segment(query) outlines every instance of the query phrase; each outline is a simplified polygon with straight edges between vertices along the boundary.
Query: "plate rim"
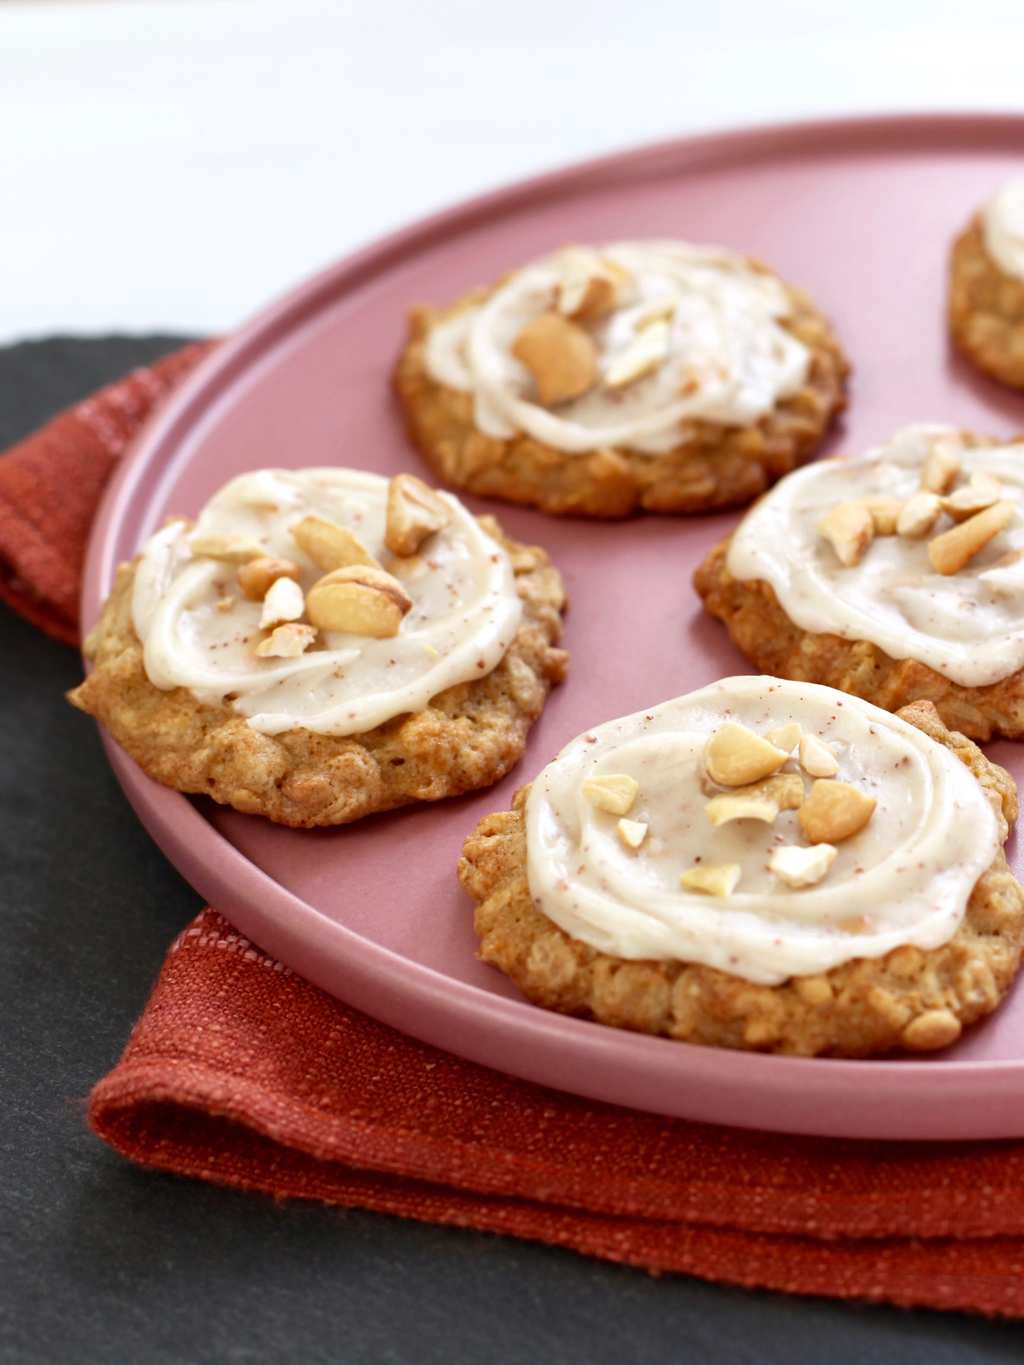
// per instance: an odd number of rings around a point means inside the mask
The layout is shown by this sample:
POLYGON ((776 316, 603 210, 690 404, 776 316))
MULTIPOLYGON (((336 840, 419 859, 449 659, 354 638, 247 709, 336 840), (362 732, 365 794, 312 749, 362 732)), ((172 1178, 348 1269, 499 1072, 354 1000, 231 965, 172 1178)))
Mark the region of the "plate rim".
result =
MULTIPOLYGON (((852 1059, 789 1057, 716 1049, 630 1032, 559 1014, 445 975, 358 935, 274 881, 213 826, 189 798, 149 779, 105 732, 101 732, 108 759, 135 812, 163 852, 192 886, 250 939, 338 999, 423 1042, 537 1084, 599 1101, 695 1121, 738 1125, 731 1107, 738 1085, 748 1092, 750 1129, 816 1136, 919 1141, 1024 1136, 1024 1060, 852 1059), (656 1078, 667 1081, 665 1062, 678 1062, 678 1084, 700 1087, 699 1101, 674 1094, 655 1110, 638 1096, 656 1078), (494 1060, 493 1050, 512 1037, 530 1044, 526 1069, 494 1060), (778 1108, 780 1095, 787 1100, 786 1121, 759 1122, 762 1107, 778 1108), (894 1099, 919 1107, 909 1126, 905 1110, 893 1127, 894 1099), (319 967, 325 941, 334 939, 329 975, 319 967), (814 1076, 813 1101, 803 1091, 808 1077, 814 1076), (413 1005, 415 1025, 408 1028, 403 1015, 413 1005), (460 1030, 458 1047, 452 1047, 453 1019, 460 1030), (872 1097, 863 1103, 866 1080, 872 1097), (610 1072, 618 1084, 602 1083, 610 1072)), ((790 156, 811 141, 851 143, 877 133, 918 141, 955 135, 962 140, 1022 137, 1024 112, 947 111, 879 113, 790 120, 682 135, 603 154, 488 190, 392 231, 320 269, 274 299, 211 351, 148 419, 120 461, 101 502, 88 542, 80 602, 82 621, 92 623, 113 579, 117 533, 127 510, 141 498, 151 502, 178 441, 270 344, 328 301, 412 253, 509 207, 520 210, 553 190, 563 196, 579 183, 601 182, 621 171, 647 179, 656 168, 765 148, 790 156)))

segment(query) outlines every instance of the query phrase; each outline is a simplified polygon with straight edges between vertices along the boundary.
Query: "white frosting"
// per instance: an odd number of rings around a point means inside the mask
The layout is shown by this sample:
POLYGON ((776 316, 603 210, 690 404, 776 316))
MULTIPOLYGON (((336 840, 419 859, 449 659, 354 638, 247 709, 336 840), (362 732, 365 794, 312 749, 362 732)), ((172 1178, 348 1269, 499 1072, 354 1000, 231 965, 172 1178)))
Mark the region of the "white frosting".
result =
POLYGON ((983 237, 988 253, 1005 273, 1024 279, 1024 179, 1017 179, 1004 184, 988 202, 982 212, 983 237))
POLYGON ((618 390, 599 384, 581 397, 549 410, 537 404, 531 375, 510 351, 524 325, 555 306, 561 271, 558 253, 519 270, 481 306, 468 308, 432 329, 426 345, 426 368, 436 382, 474 394, 476 426, 482 433, 505 440, 521 431, 548 445, 572 453, 616 446, 654 455, 674 448, 684 439, 683 423, 695 419, 730 425, 751 425, 803 385, 809 364, 808 349, 778 323, 791 311, 785 289, 775 277, 753 269, 743 258, 723 250, 667 241, 621 243, 600 249, 602 255, 629 272, 630 281, 619 308, 591 326, 603 375, 635 338, 637 323, 665 304, 674 304, 668 359, 652 373, 618 390))
MULTIPOLYGON (((823 514, 840 502, 875 494, 905 498, 919 490, 923 462, 936 439, 958 441, 956 433, 945 427, 919 425, 902 429, 884 446, 857 457, 821 460, 785 477, 753 507, 734 534, 727 557, 728 570, 737 579, 769 582, 788 618, 805 631, 869 641, 895 659, 915 658, 960 685, 972 687, 993 684, 1024 667, 1024 565, 994 567, 1008 552, 1024 548, 1024 524, 1019 510, 1010 525, 955 575, 935 574, 928 559, 928 538, 914 541, 897 536, 876 537, 858 564, 845 568, 815 526, 823 514)), ((1019 502, 1024 494, 1024 444, 960 449, 965 476, 984 471, 1000 481, 1003 499, 1019 502)))
POLYGON ((216 705, 228 701, 259 731, 273 735, 295 727, 336 736, 363 733, 402 713, 421 711, 441 690, 489 674, 505 654, 520 622, 521 606, 508 556, 455 497, 441 493, 452 513, 450 524, 427 542, 420 555, 403 560, 392 557, 383 546, 388 479, 372 474, 331 467, 297 471, 264 470, 237 477, 217 493, 200 514, 194 532, 183 521, 169 524, 146 543, 136 575, 132 608, 135 630, 143 642, 146 674, 157 688, 187 687, 200 701, 216 705), (192 536, 216 536, 259 541, 270 555, 290 559, 302 568, 301 586, 306 592, 324 573, 298 548, 289 528, 307 515, 318 515, 351 529, 401 582, 414 602, 394 638, 374 639, 341 632, 321 632, 315 646, 297 658, 258 658, 254 652, 263 606, 241 596, 234 567, 190 554, 192 536), (219 610, 216 603, 226 595, 235 599, 229 611, 219 610))
POLYGON ((528 879, 537 908, 573 937, 607 953, 627 959, 668 959, 705 964, 758 983, 777 984, 790 976, 821 973, 853 958, 876 958, 903 944, 935 949, 954 935, 976 881, 991 863, 1000 843, 996 817, 978 782, 955 755, 894 715, 828 688, 763 677, 735 677, 637 714, 609 722, 577 738, 535 779, 527 804, 528 879), (702 789, 702 754, 705 742, 728 719, 761 733, 794 720, 829 744, 839 762, 838 778, 877 798, 875 813, 863 831, 840 843, 832 868, 816 887, 789 889, 767 869, 772 850, 783 844, 802 844, 796 812, 783 812, 772 825, 748 819, 713 827, 704 810, 712 788, 702 789), (581 792, 584 778, 610 773, 631 775, 640 788, 629 818, 649 824, 649 836, 635 853, 623 845, 616 833, 617 817, 595 808, 581 792), (679 876, 699 860, 705 865, 740 864, 742 874, 735 890, 724 899, 681 889, 679 876))

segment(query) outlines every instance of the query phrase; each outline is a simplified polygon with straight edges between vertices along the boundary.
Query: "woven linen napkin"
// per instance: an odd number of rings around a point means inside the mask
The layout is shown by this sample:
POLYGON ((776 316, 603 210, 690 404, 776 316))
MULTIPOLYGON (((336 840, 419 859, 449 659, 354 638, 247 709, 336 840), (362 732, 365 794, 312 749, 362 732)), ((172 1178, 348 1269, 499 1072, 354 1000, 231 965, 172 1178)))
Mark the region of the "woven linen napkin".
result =
MULTIPOLYGON (((208 908, 172 944, 153 993, 115 1069, 92 1090, 88 1118, 97 1133, 126 1156, 147 1166, 283 1197, 301 1197, 530 1238, 657 1271, 679 1271, 716 1281, 793 1292, 1024 1317, 1024 1143, 904 1144, 808 1139, 722 1129, 628 1111, 545 1090, 420 1044, 325 995, 237 933, 217 911, 208 908)), ((63 414, 0 458, 0 597, 58 639, 74 642, 79 572, 91 517, 109 472, 150 410, 206 352, 197 344, 123 379, 63 414)))

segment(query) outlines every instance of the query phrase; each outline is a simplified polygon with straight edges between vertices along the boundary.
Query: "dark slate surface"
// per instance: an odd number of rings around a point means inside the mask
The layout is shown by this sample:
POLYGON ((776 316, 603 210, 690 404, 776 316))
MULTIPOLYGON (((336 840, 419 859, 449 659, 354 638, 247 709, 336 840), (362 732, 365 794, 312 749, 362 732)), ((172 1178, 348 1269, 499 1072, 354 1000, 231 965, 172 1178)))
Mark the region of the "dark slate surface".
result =
MULTIPOLYGON (((172 938, 200 904, 142 831, 109 772, 92 725, 60 700, 80 674, 75 652, 46 640, 0 606, 0 648, 4 679, 1 800, 4 939, 0 968, 5 1043, 0 1053, 0 1358, 5 1362, 324 1362, 489 1362, 598 1365, 636 1361, 879 1363, 967 1365, 1022 1359, 1024 1328, 955 1316, 793 1299, 647 1275, 554 1250, 495 1237, 241 1194, 133 1169, 92 1137, 83 1123, 83 1099, 92 1083, 114 1062, 172 938)), ((0 449, 103 381, 168 349, 172 338, 34 342, 0 351, 0 449)))

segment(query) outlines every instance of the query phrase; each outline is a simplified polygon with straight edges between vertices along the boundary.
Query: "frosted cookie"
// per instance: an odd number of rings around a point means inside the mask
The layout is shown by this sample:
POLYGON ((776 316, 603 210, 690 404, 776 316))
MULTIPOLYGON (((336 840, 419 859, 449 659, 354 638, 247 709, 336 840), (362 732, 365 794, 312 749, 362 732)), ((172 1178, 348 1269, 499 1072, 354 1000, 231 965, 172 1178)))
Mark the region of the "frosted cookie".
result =
POLYGON ((121 567, 111 596, 85 647, 94 669, 68 699, 97 717, 146 772, 161 783, 293 826, 335 825, 415 801, 433 800, 489 785, 516 763, 551 686, 563 678, 567 656, 557 647, 565 599, 561 579, 543 551, 507 540, 493 518, 475 519, 459 501, 404 474, 391 479, 341 468, 262 470, 233 479, 210 500, 196 522, 173 520, 149 540, 133 563, 121 567))
POLYGON ((948 309, 951 332, 960 349, 986 374, 1014 388, 1024 388, 1024 180, 1014 180, 1002 186, 954 241, 951 254, 948 309))
POLYGON ((667 240, 565 249, 519 269, 493 289, 480 291, 443 310, 414 310, 408 343, 397 365, 395 383, 410 436, 434 468, 457 488, 535 506, 552 513, 618 518, 640 508, 656 512, 694 512, 748 501, 815 450, 834 413, 843 407, 847 363, 827 322, 804 292, 787 285, 763 265, 727 250, 667 240))
POLYGON ((945 723, 983 741, 996 733, 1015 739, 1024 735, 1024 444, 998 444, 941 427, 920 425, 903 429, 886 445, 858 457, 824 460, 788 476, 747 514, 733 535, 716 547, 698 569, 694 581, 708 611, 725 622, 735 643, 761 671, 831 685, 894 711, 914 699, 932 700, 945 723))
POLYGON ((897 716, 826 688, 762 677, 736 677, 579 736, 517 797, 512 811, 486 817, 466 843, 459 876, 475 902, 481 957, 507 974, 536 1004, 626 1028, 698 1043, 787 1053, 862 1056, 898 1049, 929 1050, 949 1045, 968 1024, 996 1008, 1018 970, 1024 929, 1024 890, 1009 873, 1002 848, 1018 806, 1013 781, 971 742, 944 727, 928 703, 907 707, 897 716))

